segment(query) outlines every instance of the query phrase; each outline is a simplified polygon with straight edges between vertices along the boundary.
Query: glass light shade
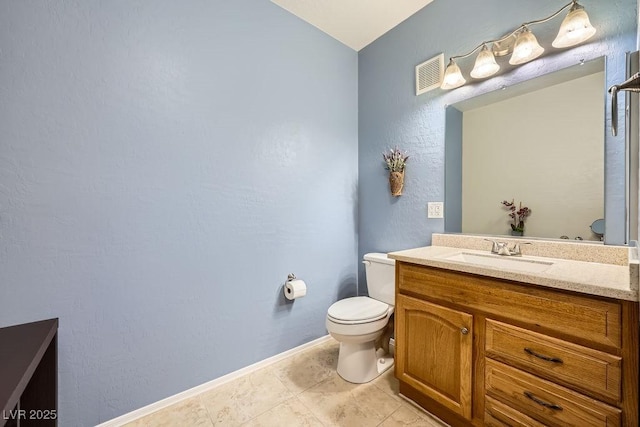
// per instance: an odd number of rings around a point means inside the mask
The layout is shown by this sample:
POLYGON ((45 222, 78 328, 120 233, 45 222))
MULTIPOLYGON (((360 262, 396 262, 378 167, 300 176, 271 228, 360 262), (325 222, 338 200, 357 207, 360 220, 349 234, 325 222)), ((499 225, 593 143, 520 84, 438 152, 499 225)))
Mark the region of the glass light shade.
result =
POLYGON ((517 37, 512 55, 509 61, 510 65, 519 65, 530 61, 540 56, 544 52, 544 48, 540 46, 535 36, 528 28, 524 27, 520 32, 517 37))
POLYGON ((557 36, 551 45, 556 48, 564 48, 573 46, 581 43, 589 39, 596 33, 596 29, 591 24, 588 16, 584 8, 576 2, 571 8, 561 25, 557 36))
POLYGON ((500 66, 496 62, 494 55, 491 50, 490 51, 486 45, 484 45, 477 57, 475 63, 474 67, 470 74, 472 78, 479 79, 486 78, 491 76, 498 72, 500 66))
POLYGON ((451 59, 445 71, 442 84, 441 85, 441 89, 448 90, 457 88, 467 83, 462 74, 460 69, 456 63, 451 59))

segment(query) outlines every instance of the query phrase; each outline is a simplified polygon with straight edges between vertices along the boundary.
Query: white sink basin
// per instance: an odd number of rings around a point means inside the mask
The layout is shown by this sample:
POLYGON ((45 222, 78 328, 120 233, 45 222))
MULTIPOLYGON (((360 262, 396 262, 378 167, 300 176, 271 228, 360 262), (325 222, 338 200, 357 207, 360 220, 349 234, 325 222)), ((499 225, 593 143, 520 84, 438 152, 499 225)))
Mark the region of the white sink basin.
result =
POLYGON ((514 271, 532 273, 538 273, 543 272, 551 267, 555 263, 545 261, 533 260, 520 257, 506 256, 491 254, 481 254, 465 252, 461 252, 455 254, 443 257, 442 259, 452 261, 471 264, 480 266, 484 266, 510 270, 514 271))

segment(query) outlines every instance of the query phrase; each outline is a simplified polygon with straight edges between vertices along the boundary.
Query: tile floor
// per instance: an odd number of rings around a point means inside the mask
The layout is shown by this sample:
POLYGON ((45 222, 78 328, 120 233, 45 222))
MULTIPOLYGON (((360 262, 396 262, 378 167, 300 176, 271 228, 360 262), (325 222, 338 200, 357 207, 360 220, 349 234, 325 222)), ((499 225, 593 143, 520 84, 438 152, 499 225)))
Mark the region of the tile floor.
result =
POLYGON ((392 369, 370 383, 358 385, 346 382, 337 375, 336 370, 339 343, 332 339, 272 365, 125 425, 129 427, 150 426, 178 426, 182 427, 199 426, 285 426, 335 426, 362 427, 375 426, 388 427, 393 426, 440 427, 445 426, 398 396, 398 381, 394 378, 392 369))

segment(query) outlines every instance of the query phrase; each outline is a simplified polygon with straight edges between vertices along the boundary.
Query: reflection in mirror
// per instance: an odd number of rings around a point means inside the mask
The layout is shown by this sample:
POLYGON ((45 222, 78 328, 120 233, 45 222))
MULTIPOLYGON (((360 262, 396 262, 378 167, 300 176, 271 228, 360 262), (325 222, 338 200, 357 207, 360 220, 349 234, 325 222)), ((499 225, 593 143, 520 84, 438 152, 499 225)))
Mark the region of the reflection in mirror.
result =
POLYGON ((509 211, 501 204, 502 200, 521 202, 532 210, 525 222, 524 235, 530 237, 600 240, 602 236, 592 231, 591 224, 604 217, 604 140, 605 84, 604 57, 595 60, 540 77, 503 90, 487 94, 449 106, 447 112, 445 199, 445 212, 449 212, 445 221, 445 231, 479 234, 505 235, 511 233, 509 211))

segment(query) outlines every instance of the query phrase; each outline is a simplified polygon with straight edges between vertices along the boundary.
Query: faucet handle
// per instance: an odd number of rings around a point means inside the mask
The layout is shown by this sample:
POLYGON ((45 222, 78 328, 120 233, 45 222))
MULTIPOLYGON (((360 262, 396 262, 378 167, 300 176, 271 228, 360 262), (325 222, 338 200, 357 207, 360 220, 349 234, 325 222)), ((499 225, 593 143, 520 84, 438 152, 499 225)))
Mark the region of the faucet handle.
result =
POLYGON ((498 253, 499 249, 499 243, 496 241, 489 239, 484 239, 484 240, 492 243, 491 253, 498 253))
POLYGON ((532 243, 530 242, 521 242, 519 243, 515 243, 511 251, 513 255, 522 255, 520 246, 523 245, 532 245, 532 243))
POLYGON ((498 245, 498 249, 497 254, 499 255, 503 255, 507 256, 512 255, 512 253, 510 249, 508 247, 507 243, 503 242, 499 242, 498 245))

